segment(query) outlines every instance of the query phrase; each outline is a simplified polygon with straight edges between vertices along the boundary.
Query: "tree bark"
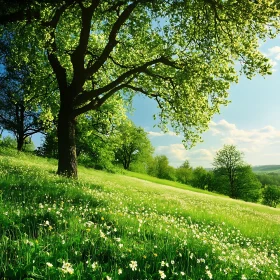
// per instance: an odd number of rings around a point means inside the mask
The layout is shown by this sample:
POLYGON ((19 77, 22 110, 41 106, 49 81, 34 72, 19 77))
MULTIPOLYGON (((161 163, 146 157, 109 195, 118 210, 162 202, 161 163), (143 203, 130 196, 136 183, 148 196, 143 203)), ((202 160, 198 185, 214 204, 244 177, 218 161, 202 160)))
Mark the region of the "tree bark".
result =
POLYGON ((57 173, 64 176, 68 177, 77 178, 77 161, 76 150, 75 135, 76 123, 75 119, 70 115, 72 115, 71 106, 68 106, 61 103, 58 121, 58 169, 57 173))
POLYGON ((24 140, 24 120, 25 114, 24 116, 25 110, 25 106, 21 104, 16 104, 16 112, 17 130, 16 134, 17 142, 17 149, 18 151, 22 151, 23 150, 24 140))
POLYGON ((24 138, 23 135, 19 135, 17 139, 17 149, 18 151, 22 151, 23 149, 24 142, 24 138))

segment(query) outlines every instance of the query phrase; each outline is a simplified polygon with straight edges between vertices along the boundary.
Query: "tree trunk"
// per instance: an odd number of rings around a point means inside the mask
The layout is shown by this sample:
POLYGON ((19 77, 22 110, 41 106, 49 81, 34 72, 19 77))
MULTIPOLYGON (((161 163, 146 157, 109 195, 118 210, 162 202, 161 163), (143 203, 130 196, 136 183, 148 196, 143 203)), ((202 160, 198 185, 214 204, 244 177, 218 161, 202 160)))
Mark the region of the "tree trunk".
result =
POLYGON ((71 117, 71 107, 63 104, 61 104, 58 121, 58 169, 57 174, 65 176, 75 178, 77 178, 77 158, 76 154, 75 133, 75 129, 76 125, 75 118, 71 117))
POLYGON ((17 139, 17 149, 18 151, 22 151, 23 149, 24 142, 24 138, 23 135, 19 135, 17 139))
POLYGON ((18 151, 22 151, 23 150, 24 140, 24 122, 25 114, 24 116, 25 110, 25 106, 22 104, 16 104, 16 124, 17 128, 16 132, 17 144, 17 149, 18 151))
POLYGON ((231 177, 230 184, 230 197, 234 199, 237 199, 237 192, 235 180, 232 178, 231 177))

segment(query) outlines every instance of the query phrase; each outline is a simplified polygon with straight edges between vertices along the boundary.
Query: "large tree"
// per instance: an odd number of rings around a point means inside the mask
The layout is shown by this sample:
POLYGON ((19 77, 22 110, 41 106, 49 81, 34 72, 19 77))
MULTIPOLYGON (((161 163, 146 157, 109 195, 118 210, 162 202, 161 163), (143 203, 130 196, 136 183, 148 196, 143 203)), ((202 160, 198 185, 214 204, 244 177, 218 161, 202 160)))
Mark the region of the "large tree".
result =
POLYGON ((43 127, 42 123, 39 117, 39 112, 34 108, 33 103, 33 97, 28 98, 24 88, 23 84, 17 84, 21 82, 18 75, 24 74, 21 70, 21 74, 15 72, 16 77, 7 76, 3 77, 0 77, 0 125, 6 130, 11 132, 15 135, 17 142, 17 148, 20 152, 23 148, 25 140, 34 134, 42 131, 43 127))
POLYGON ((25 36, 29 44, 36 38, 41 40, 38 46, 43 48, 56 77, 60 93, 60 105, 58 121, 58 149, 59 155, 58 174, 77 177, 77 170, 75 140, 75 125, 77 116, 91 110, 97 110, 110 98, 119 92, 129 95, 138 92, 156 100, 160 109, 159 115, 161 128, 165 129, 169 122, 176 132, 180 131, 185 135, 185 145, 191 145, 199 139, 198 135, 207 128, 212 115, 219 111, 219 105, 227 103, 228 91, 231 82, 237 82, 237 74, 235 64, 239 60, 242 71, 250 78, 254 73, 267 74, 269 70, 268 59, 258 51, 259 38, 263 39, 279 29, 279 14, 272 0, 253 1, 249 0, 239 1, 197 0, 193 1, 181 0, 155 0, 151 1, 141 0, 67 0, 54 3, 31 1, 24 16, 26 20, 17 25, 7 24, 8 28, 21 28, 28 23, 25 36), (39 10, 39 14, 33 14, 39 10))
MULTIPOLYGON (((46 102, 42 102, 41 98, 47 99, 51 99, 51 93, 53 89, 48 78, 43 79, 38 86, 34 81, 35 69, 37 66, 30 56, 28 62, 18 58, 20 55, 13 52, 10 40, 9 39, 14 37, 16 33, 12 32, 9 32, 0 38, 0 63, 1 67, 0 74, 0 126, 15 135, 17 142, 17 148, 20 152, 23 149, 24 143, 28 139, 33 135, 46 129, 49 124, 49 120, 43 120, 42 116, 48 112, 49 108, 50 100, 46 102)), ((21 48, 19 45, 13 44, 13 47, 21 48)))

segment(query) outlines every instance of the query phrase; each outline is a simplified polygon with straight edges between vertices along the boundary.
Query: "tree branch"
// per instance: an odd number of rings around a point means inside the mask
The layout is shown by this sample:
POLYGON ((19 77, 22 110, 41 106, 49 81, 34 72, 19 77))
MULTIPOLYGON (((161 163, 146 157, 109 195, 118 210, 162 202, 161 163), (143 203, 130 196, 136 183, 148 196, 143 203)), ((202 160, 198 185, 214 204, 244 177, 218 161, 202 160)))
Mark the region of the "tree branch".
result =
POLYGON ((165 57, 161 57, 156 59, 155 59, 145 63, 142 65, 128 71, 119 76, 118 78, 107 85, 101 88, 96 89, 91 91, 87 91, 77 96, 74 102, 75 106, 78 107, 82 105, 86 102, 91 100, 91 99, 111 90, 123 82, 128 78, 129 78, 133 75, 141 73, 145 71, 149 66, 154 65, 158 63, 161 63, 165 65, 180 69, 176 64, 165 57))
POLYGON ((71 56, 71 62, 73 66, 74 73, 73 78, 71 85, 71 86, 75 86, 77 90, 77 95, 84 84, 85 78, 83 74, 85 70, 84 67, 84 58, 87 51, 88 43, 90 34, 92 17, 94 12, 98 6, 100 2, 100 0, 95 0, 91 6, 85 9, 81 3, 80 5, 82 12, 82 26, 80 34, 79 43, 75 50, 74 51, 71 56))
POLYGON ((73 117, 77 117, 77 116, 86 112, 90 110, 98 109, 101 105, 105 103, 105 101, 109 98, 116 92, 120 90, 126 86, 127 85, 123 84, 116 87, 110 91, 105 95, 101 98, 96 97, 96 98, 89 103, 85 105, 82 107, 78 108, 73 111, 73 117))
POLYGON ((56 76, 56 77, 60 91, 60 93, 63 93, 67 87, 67 82, 66 69, 62 66, 61 65, 57 56, 55 53, 57 50, 57 46, 55 40, 55 29, 58 23, 59 19, 62 14, 64 9, 61 9, 59 12, 57 11, 54 16, 50 23, 53 28, 50 34, 52 39, 51 47, 51 51, 47 50, 48 59, 56 76))
POLYGON ((129 17, 133 10, 134 10, 138 3, 138 1, 134 1, 124 9, 124 10, 118 18, 114 24, 109 35, 108 42, 99 58, 98 59, 94 64, 86 69, 86 76, 89 77, 91 76, 99 70, 108 58, 111 52, 117 44, 117 42, 116 37, 120 29, 125 22, 129 17))

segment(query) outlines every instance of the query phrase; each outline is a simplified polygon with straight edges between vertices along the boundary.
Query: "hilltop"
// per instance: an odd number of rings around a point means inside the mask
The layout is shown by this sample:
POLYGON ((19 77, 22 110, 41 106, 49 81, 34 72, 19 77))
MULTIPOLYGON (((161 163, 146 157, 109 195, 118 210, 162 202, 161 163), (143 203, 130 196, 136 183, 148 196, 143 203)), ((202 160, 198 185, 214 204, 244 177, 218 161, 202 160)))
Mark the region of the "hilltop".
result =
POLYGON ((198 192, 189 186, 168 185, 168 181, 154 182, 131 177, 127 175, 113 174, 79 167, 79 180, 66 179, 56 175, 56 161, 7 150, 0 150, 0 221, 1 225, 0 250, 0 278, 15 279, 192 279, 279 279, 280 215, 280 209, 274 209, 261 205, 234 200, 227 197, 202 191, 198 192))
POLYGON ((276 173, 280 173, 280 165, 262 165, 258 166, 253 166, 252 168, 255 173, 265 172, 266 173, 272 172, 276 173))

